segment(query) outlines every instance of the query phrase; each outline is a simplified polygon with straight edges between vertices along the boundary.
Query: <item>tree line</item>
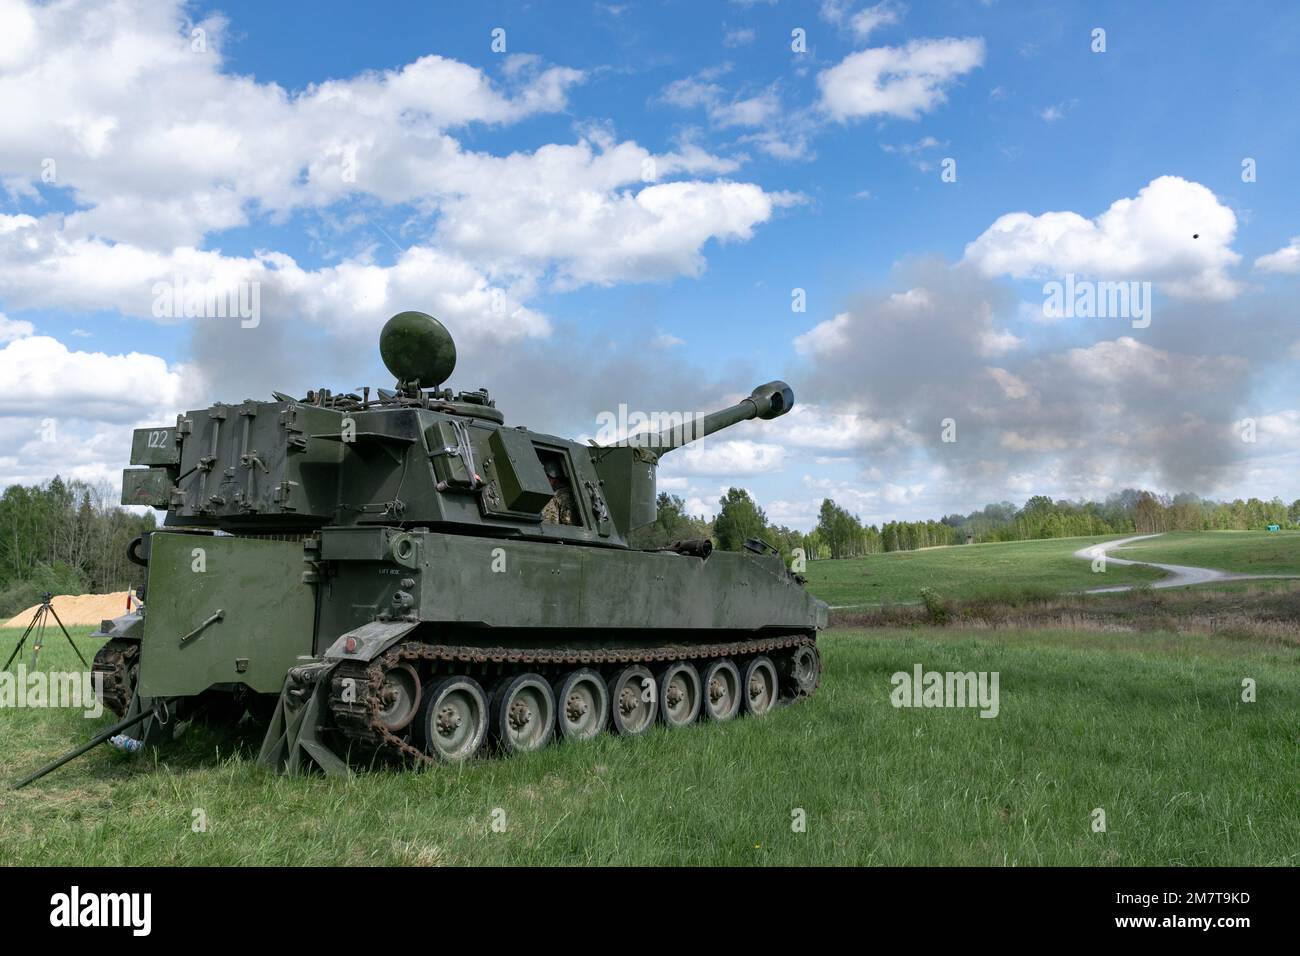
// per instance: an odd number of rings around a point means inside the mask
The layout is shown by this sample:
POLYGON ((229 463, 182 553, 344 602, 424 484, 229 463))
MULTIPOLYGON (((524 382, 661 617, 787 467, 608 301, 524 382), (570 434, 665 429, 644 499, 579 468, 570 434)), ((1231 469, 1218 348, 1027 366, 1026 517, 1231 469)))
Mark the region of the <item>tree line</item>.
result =
POLYGON ((43 591, 59 594, 105 593, 141 584, 139 568, 128 561, 125 550, 134 537, 157 526, 152 512, 139 516, 119 506, 117 490, 106 483, 96 484, 57 478, 36 486, 10 485, 0 496, 0 616, 9 617, 38 602, 43 591))
POLYGON ((1055 500, 1047 496, 1031 496, 1021 508, 1006 500, 967 514, 949 514, 938 519, 868 524, 830 498, 822 500, 816 526, 807 534, 772 523, 746 490, 732 487, 719 500, 718 513, 713 520, 689 516, 682 498, 662 492, 658 497, 658 517, 654 523, 633 533, 633 544, 639 547, 663 547, 676 540, 710 537, 721 550, 739 550, 747 538, 760 538, 788 556, 801 547, 808 559, 839 558, 944 545, 1130 533, 1207 530, 1262 530, 1274 523, 1284 529, 1300 529, 1300 498, 1288 505, 1280 499, 1215 501, 1188 494, 1169 496, 1131 488, 1111 495, 1104 502, 1055 500))

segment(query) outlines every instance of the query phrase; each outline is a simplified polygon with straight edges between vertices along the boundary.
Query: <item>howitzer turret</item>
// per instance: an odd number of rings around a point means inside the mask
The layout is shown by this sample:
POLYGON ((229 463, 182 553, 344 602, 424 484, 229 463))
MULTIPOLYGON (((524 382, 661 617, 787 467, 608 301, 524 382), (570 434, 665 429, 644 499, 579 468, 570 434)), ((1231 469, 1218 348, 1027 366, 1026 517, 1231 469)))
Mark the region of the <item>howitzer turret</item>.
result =
POLYGON ((380 354, 397 381, 394 389, 359 395, 319 389, 298 400, 276 392, 275 400, 216 405, 179 415, 176 426, 136 430, 131 464, 148 466, 124 474, 123 502, 167 509, 166 525, 212 527, 236 533, 306 532, 327 526, 463 526, 505 536, 537 537, 626 548, 629 532, 655 519, 656 462, 672 449, 752 418, 771 419, 787 413, 793 404, 793 391, 784 382, 769 382, 738 403, 703 416, 676 415, 673 425, 657 432, 634 435, 608 447, 590 446, 508 425, 485 389, 456 393, 440 387, 455 369, 456 349, 448 332, 435 318, 418 312, 403 312, 389 320, 380 335, 380 354))
POLYGON ((810 695, 821 679, 815 632, 826 624, 827 609, 770 548, 723 553, 703 539, 651 551, 630 547, 628 532, 655 519, 656 464, 671 449, 752 418, 771 419, 790 411, 794 395, 784 382, 766 383, 736 405, 604 445, 585 444, 508 425, 485 389, 456 392, 442 386, 456 367, 455 346, 443 325, 424 313, 404 312, 388 320, 379 349, 396 385, 360 394, 323 389, 186 411, 173 426, 136 430, 122 501, 165 510, 164 528, 132 543, 131 558, 147 570, 145 610, 104 623, 95 668, 104 675, 104 700, 149 744, 164 739, 172 721, 202 707, 238 718, 247 709, 272 716, 260 759, 272 768, 342 770, 346 753, 418 762, 468 760, 490 740, 506 752, 536 749, 557 735, 582 740, 607 729, 634 736, 658 720, 678 728, 701 716, 721 721, 810 695))

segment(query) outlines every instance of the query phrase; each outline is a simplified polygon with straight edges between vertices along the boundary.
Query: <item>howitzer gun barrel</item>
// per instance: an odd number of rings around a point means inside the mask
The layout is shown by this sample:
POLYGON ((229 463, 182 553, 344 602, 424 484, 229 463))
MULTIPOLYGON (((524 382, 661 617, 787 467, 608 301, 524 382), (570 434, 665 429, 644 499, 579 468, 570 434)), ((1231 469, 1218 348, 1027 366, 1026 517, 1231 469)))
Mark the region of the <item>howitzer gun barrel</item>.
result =
POLYGON ((626 440, 623 444, 634 444, 649 450, 657 456, 662 456, 672 449, 707 436, 744 421, 756 418, 768 420, 787 414, 794 405, 793 390, 785 382, 777 380, 761 385, 753 390, 750 396, 731 406, 710 413, 697 420, 650 435, 638 435, 626 440))

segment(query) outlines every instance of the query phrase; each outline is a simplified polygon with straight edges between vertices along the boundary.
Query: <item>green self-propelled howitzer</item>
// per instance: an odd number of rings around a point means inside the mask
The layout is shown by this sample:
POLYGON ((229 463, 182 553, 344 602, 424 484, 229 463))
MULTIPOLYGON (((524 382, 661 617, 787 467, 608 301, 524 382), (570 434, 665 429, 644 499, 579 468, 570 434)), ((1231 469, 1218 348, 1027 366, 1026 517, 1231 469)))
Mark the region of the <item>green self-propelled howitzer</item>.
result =
POLYGON ((94 668, 104 676, 104 701, 146 745, 170 735, 173 723, 201 710, 237 721, 248 711, 270 721, 259 759, 276 770, 344 771, 350 755, 371 763, 376 753, 407 761, 464 761, 490 746, 506 752, 533 750, 558 737, 585 740, 605 730, 635 736, 659 721, 671 727, 766 713, 777 704, 811 695, 821 680, 816 635, 828 613, 770 546, 752 540, 743 552, 714 551, 708 539, 643 551, 629 545, 629 533, 655 519, 657 461, 676 446, 750 419, 779 417, 791 409, 794 395, 784 382, 770 382, 730 408, 611 444, 580 443, 507 424, 486 390, 454 392, 442 387, 455 366, 456 348, 446 328, 424 313, 403 312, 388 320, 379 350, 397 385, 361 395, 324 390, 189 411, 172 426, 136 430, 122 501, 166 511, 163 528, 134 541, 130 556, 147 570, 144 609, 104 623, 94 668))

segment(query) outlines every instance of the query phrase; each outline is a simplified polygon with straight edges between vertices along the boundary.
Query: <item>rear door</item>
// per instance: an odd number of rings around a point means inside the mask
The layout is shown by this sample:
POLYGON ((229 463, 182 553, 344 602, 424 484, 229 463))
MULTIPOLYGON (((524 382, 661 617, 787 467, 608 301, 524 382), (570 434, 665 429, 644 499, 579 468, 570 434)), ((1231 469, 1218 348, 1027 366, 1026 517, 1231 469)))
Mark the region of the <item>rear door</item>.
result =
POLYGON ((312 651, 315 605, 312 586, 302 582, 305 556, 300 542, 158 532, 151 535, 145 627, 140 670, 140 694, 151 697, 195 695, 215 685, 243 683, 258 693, 279 693, 288 667, 312 651))

